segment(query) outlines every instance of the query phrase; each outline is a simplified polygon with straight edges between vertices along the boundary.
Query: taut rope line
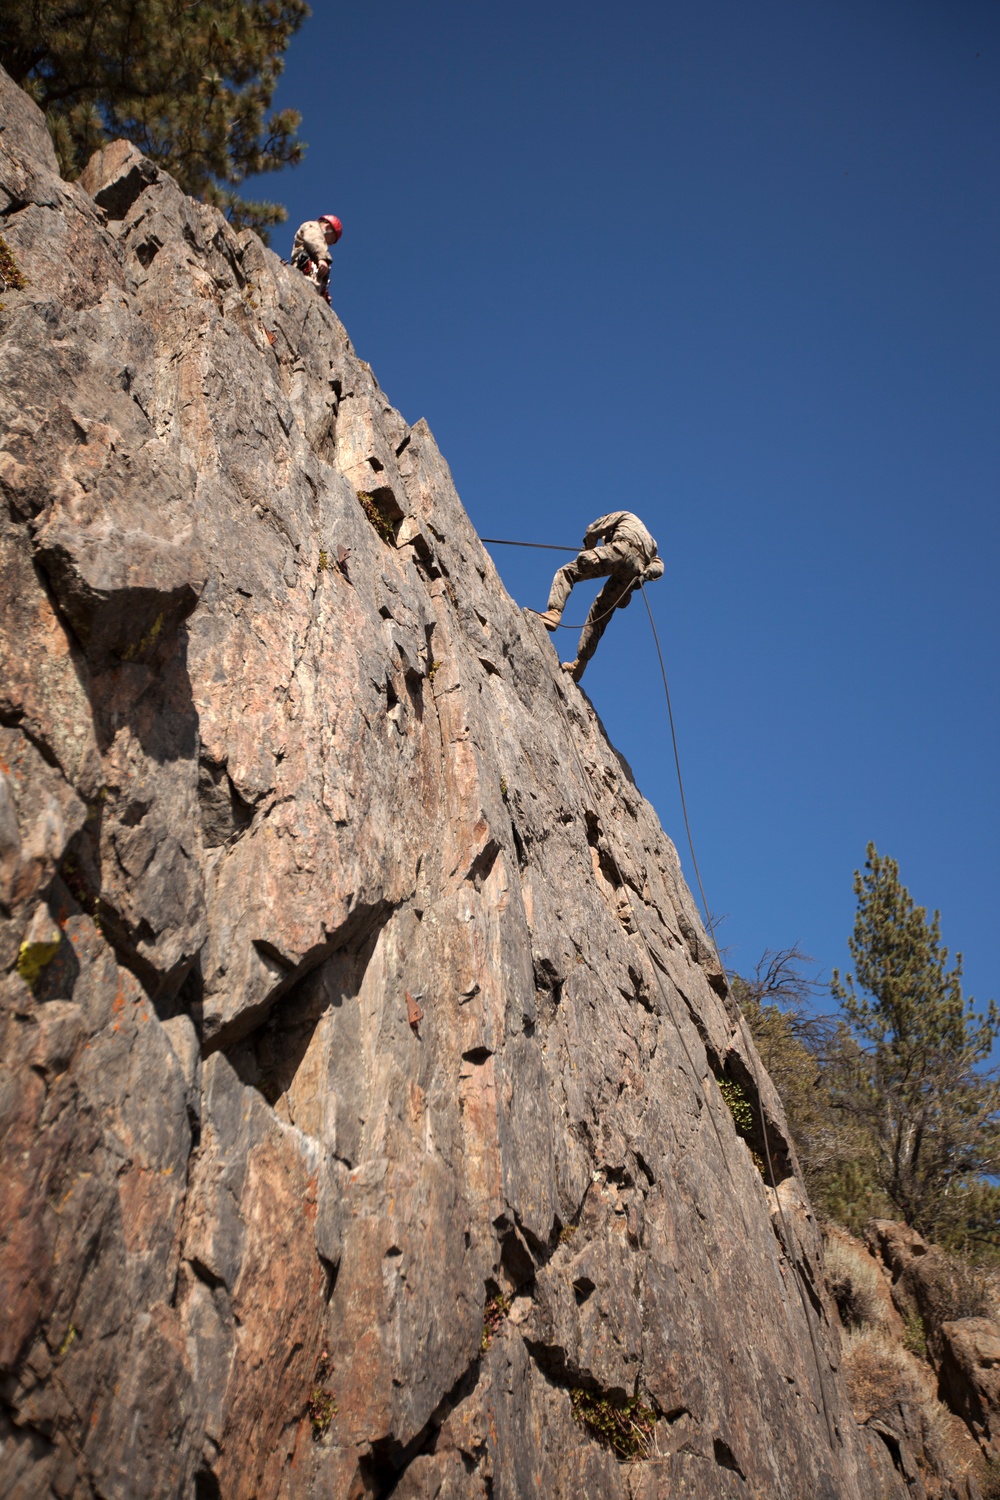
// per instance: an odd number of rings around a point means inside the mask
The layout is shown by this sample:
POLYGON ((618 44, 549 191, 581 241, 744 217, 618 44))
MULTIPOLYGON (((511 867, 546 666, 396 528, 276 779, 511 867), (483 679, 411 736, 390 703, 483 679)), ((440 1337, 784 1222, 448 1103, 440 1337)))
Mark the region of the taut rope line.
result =
POLYGON ((576 552, 580 549, 560 545, 531 542, 522 542, 491 538, 480 538, 485 544, 502 545, 568 552, 576 552))
MULTIPOLYGON (((544 544, 532 542, 522 542, 502 539, 488 538, 480 538, 484 543, 517 547, 522 547, 576 553, 581 549, 553 544, 544 544)), ((589 620, 583 623, 597 624, 600 620, 609 618, 621 605, 624 595, 607 611, 598 616, 593 621, 589 620)), ((576 631, 582 630, 584 625, 568 625, 561 622, 555 628, 576 631)), ((544 612, 526 607, 531 613, 541 616, 544 612)))

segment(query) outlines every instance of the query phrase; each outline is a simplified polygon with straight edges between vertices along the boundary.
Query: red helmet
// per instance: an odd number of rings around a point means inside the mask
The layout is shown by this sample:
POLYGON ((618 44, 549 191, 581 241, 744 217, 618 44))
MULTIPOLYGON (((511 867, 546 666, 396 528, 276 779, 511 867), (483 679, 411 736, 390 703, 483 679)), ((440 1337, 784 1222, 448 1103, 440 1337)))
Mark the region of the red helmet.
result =
POLYGON ((327 224, 331 227, 334 233, 334 244, 338 241, 342 234, 342 224, 337 216, 330 214, 320 216, 319 222, 327 224))

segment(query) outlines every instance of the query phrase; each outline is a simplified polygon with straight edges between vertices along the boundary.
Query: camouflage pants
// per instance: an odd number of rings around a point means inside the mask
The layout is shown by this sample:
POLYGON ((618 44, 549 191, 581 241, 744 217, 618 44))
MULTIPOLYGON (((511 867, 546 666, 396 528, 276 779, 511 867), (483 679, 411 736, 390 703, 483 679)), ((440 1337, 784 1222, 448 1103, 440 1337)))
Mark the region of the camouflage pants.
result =
POLYGON ((577 582, 607 576, 608 581, 594 600, 581 634, 576 660, 581 666, 592 658, 612 613, 617 609, 627 605, 637 579, 643 570, 644 563, 625 543, 618 543, 581 551, 575 559, 558 570, 554 577, 547 606, 561 615, 573 587, 577 582))

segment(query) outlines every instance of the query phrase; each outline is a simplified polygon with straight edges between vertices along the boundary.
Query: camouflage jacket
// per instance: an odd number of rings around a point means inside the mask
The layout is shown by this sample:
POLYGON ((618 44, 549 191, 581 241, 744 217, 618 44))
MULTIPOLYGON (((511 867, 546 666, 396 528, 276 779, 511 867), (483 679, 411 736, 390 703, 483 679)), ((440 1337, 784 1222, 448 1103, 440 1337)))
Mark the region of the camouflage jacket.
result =
POLYGON ((599 518, 588 527, 583 540, 584 548, 591 549, 601 540, 608 546, 619 545, 644 566, 643 581, 650 581, 661 576, 664 570, 662 561, 658 556, 657 543, 637 516, 627 511, 616 511, 599 518))

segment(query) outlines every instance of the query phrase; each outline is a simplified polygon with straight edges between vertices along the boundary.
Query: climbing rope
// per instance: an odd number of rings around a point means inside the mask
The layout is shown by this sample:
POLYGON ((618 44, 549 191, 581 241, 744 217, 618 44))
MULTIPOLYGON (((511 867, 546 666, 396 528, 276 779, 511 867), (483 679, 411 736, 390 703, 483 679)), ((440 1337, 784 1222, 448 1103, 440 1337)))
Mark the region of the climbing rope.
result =
MULTIPOLYGON (((680 800, 688 844, 697 881, 706 922, 719 963, 728 985, 729 981, 724 967, 695 852, 683 781, 674 719, 663 655, 648 598, 640 579, 631 589, 640 588, 650 622, 660 666, 665 693, 680 800)), ((482 538, 488 544, 573 552, 577 549, 555 544, 546 544, 490 538, 482 538)), ((621 598, 610 610, 586 623, 595 624, 607 618, 621 606, 621 598)), ((561 629, 582 630, 584 625, 565 625, 561 623, 556 627, 561 629)), ((541 618, 545 612, 527 606, 527 611, 541 618)))
MULTIPOLYGON (((831 1448, 836 1446, 835 1428, 827 1401, 820 1352, 812 1322, 804 1281, 804 1272, 799 1268, 797 1242, 783 1204, 776 1180, 762 1098, 760 1079, 752 1039, 748 1054, 752 1071, 768 1180, 775 1199, 795 1282, 808 1332, 818 1380, 820 1399, 831 1448)), ((731 983, 719 946, 695 852, 683 781, 674 718, 664 660, 655 621, 641 580, 638 585, 642 592, 653 635, 664 687, 678 785, 687 839, 707 925, 718 964, 728 989, 731 983)), ((676 1033, 680 1039, 693 1076, 697 1078, 697 1069, 663 982, 638 915, 634 912, 637 930, 676 1033)), ((522 543, 493 539, 494 544, 542 548, 549 550, 572 551, 577 549, 534 543, 522 543)), ((588 779, 574 739, 571 735, 571 743, 583 786, 588 785, 588 779)), ((609 849, 620 887, 625 885, 614 849, 610 847, 609 833, 609 849)), ((708 1111, 725 1162, 726 1155, 713 1111, 708 1111)), ((749 1236, 749 1226, 738 1198, 745 1227, 749 1236)), ((528 609, 536 616, 542 612, 528 609)))
MULTIPOLYGON (((796 1239, 786 1214, 775 1176, 763 1103, 761 1085, 754 1049, 752 1045, 747 1051, 753 1078, 768 1180, 775 1199, 809 1335, 816 1368, 823 1411, 831 1446, 835 1443, 835 1428, 828 1408, 818 1346, 809 1311, 802 1273, 798 1268, 798 1253, 796 1239)), ((717 959, 728 989, 731 983, 719 946, 696 856, 687 808, 673 713, 664 659, 655 622, 644 587, 640 584, 658 656, 665 693, 680 799, 689 847, 707 924, 717 959)))
MULTIPOLYGON (((656 979, 669 1018, 680 1041, 690 1069, 692 1080, 698 1080, 698 1070, 668 993, 664 985, 660 967, 653 957, 650 946, 637 912, 629 899, 629 906, 634 918, 637 932, 645 950, 650 969, 656 979)), ((577 746, 575 736, 570 735, 570 744, 580 777, 581 785, 586 789, 590 783, 577 746)), ((607 851, 611 859, 619 888, 625 889, 625 883, 609 831, 607 836, 608 844, 607 851)), ((726 1161, 725 1147, 713 1111, 709 1108, 708 1113, 723 1160, 726 1161)), ((742 1201, 737 1198, 748 1238, 750 1234, 750 1227, 743 1209, 742 1201)), ((550 669, 550 675, 556 688, 557 696, 561 696, 558 680, 550 669)))
MULTIPOLYGON (((582 631, 586 625, 593 625, 602 620, 609 618, 618 608, 623 607, 623 594, 610 609, 591 619, 589 615, 583 625, 569 625, 559 622, 553 628, 575 631, 582 631)), ((528 612, 542 618, 546 612, 536 610, 529 606, 524 606, 528 612)), ((546 628, 550 628, 547 624, 546 628)))
MULTIPOLYGON (((482 538, 482 542, 494 545, 502 545, 577 553, 580 549, 553 544, 543 544, 532 542, 521 542, 502 539, 482 538)), ((581 632, 587 624, 593 625, 607 618, 623 605, 624 594, 610 609, 597 616, 592 620, 588 617, 584 624, 570 625, 560 622, 554 628, 581 632)), ((531 613, 541 617, 545 612, 526 607, 531 613)), ((637 586, 633 584, 630 592, 637 586)))
POLYGON ((701 898, 706 921, 719 964, 728 985, 729 981, 722 959, 695 852, 687 807, 674 719, 664 660, 654 619, 644 587, 640 582, 640 587, 652 630, 663 681, 681 805, 688 844, 701 898))
MULTIPOLYGON (((641 590, 651 627, 658 657, 665 693, 681 805, 688 844, 698 885, 707 926, 710 933, 717 958, 728 985, 729 981, 724 967, 695 852, 683 781, 674 719, 663 655, 648 598, 641 580, 636 580, 629 594, 637 587, 641 590)), ((491 538, 482 538, 485 544, 573 552, 579 549, 556 544, 546 544, 491 538)), ((607 618, 621 606, 624 594, 610 610, 585 623, 595 624, 607 618)), ((566 625, 559 622, 558 629, 582 630, 584 625, 566 625)), ((528 612, 540 618, 546 613, 526 606, 528 612)))
POLYGON ((546 550, 554 550, 566 552, 576 552, 580 549, 561 545, 514 541, 494 538, 480 538, 484 543, 495 545, 503 545, 524 548, 532 548, 546 550))

